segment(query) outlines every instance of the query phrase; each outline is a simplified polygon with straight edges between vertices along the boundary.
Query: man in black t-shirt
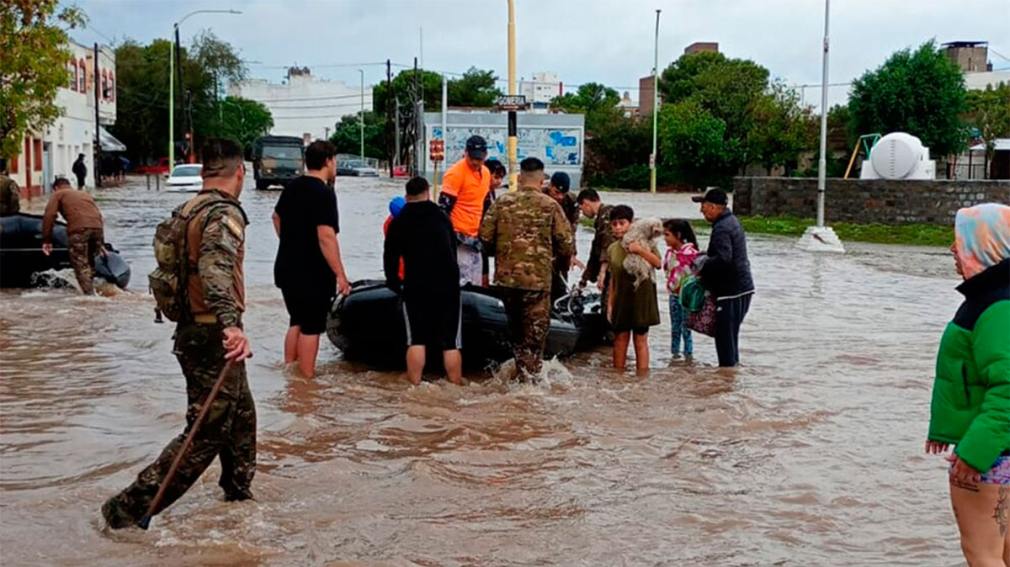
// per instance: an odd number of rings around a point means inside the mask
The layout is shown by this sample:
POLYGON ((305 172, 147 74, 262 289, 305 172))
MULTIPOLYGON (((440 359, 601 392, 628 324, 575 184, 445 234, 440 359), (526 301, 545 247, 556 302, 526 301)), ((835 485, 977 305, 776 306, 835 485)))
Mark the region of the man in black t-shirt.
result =
POLYGON ((291 182, 280 196, 273 217, 274 226, 280 240, 274 271, 275 283, 281 290, 290 318, 290 326, 284 342, 285 364, 297 363, 300 372, 307 377, 314 377, 319 345, 319 337, 325 330, 327 316, 336 290, 345 295, 351 291, 342 262, 338 240, 339 222, 336 197, 333 186, 336 176, 336 148, 328 141, 316 140, 305 149, 306 174, 291 182))
POLYGON ((462 384, 461 367, 461 297, 459 283, 459 266, 457 260, 457 242, 452 224, 441 208, 430 200, 430 186, 424 177, 415 177, 406 184, 406 205, 390 225, 384 245, 384 269, 389 287, 402 294, 407 336, 407 378, 416 385, 420 383, 426 359, 426 347, 441 349, 448 379, 455 384, 462 384), (399 261, 403 258, 404 276, 402 282, 399 276, 399 261))

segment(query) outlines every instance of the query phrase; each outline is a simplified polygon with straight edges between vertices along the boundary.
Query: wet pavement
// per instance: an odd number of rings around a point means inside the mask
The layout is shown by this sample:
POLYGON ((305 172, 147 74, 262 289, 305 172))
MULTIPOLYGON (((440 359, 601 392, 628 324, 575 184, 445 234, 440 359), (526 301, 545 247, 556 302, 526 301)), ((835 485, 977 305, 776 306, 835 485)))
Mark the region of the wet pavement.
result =
MULTIPOLYGON (((98 509, 103 500, 125 486, 183 426, 184 383, 170 349, 171 326, 153 324, 153 300, 145 294, 154 226, 187 195, 145 191, 142 179, 98 193, 107 224, 106 235, 133 265, 133 290, 107 298, 82 298, 66 290, 4 290, 0 295, 0 552, 4 565, 227 565, 953 565, 961 561, 941 458, 923 456, 933 362, 941 331, 959 302, 951 260, 943 249, 852 245, 845 256, 817 256, 793 250, 791 239, 751 235, 749 245, 758 292, 742 332, 742 367, 734 376, 717 372, 712 340, 695 335, 695 363, 670 361, 666 295, 659 297, 664 323, 649 334, 654 366, 648 378, 612 372, 606 349, 549 365, 545 384, 517 386, 479 376, 464 389, 436 381, 412 389, 395 374, 375 372, 344 361, 329 343, 322 347, 320 373, 313 381, 289 376, 280 362, 287 315, 271 277, 276 244, 269 218, 278 193, 248 190, 242 195, 251 221, 247 241, 248 329, 256 355, 247 366, 259 416, 259 467, 254 486, 256 502, 225 504, 216 483, 217 464, 176 505, 154 519, 150 531, 104 532, 98 509)), ((399 183, 341 178, 338 182, 343 256, 353 280, 381 274, 381 224, 399 183)), ((605 202, 631 204, 641 216, 699 216, 685 196, 604 194, 605 202)), ((589 231, 581 229, 580 253, 588 251, 589 231)))

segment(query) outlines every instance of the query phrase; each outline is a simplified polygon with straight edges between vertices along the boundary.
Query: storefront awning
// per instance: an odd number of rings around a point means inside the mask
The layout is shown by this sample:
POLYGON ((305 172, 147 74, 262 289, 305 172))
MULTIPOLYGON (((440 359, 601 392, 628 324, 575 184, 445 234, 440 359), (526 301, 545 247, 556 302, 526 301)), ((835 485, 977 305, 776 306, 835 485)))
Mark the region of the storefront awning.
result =
POLYGON ((127 150, 126 146, 103 127, 99 127, 100 131, 100 136, 101 150, 105 152, 123 152, 127 150))

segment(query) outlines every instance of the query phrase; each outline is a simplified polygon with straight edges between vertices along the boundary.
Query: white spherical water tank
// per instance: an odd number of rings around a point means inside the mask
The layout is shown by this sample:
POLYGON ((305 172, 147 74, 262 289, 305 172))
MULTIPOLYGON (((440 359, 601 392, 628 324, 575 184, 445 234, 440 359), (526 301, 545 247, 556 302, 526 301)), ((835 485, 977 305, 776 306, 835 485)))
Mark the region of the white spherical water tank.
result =
POLYGON ((903 179, 909 176, 918 163, 923 159, 924 147, 918 138, 902 131, 888 134, 880 139, 871 152, 870 160, 875 171, 882 179, 903 179))

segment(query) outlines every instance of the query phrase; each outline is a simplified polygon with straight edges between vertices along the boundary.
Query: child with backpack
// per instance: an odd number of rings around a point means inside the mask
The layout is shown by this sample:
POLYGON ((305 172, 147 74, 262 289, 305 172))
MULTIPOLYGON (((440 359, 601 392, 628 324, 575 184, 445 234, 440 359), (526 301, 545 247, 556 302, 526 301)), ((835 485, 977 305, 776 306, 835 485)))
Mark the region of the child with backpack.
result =
POLYGON ((680 300, 680 293, 685 280, 695 272, 694 263, 699 254, 696 237, 689 222, 682 219, 670 219, 663 222, 665 240, 668 247, 662 264, 666 275, 666 288, 669 294, 669 308, 671 324, 671 353, 676 360, 681 357, 681 340, 683 340, 683 356, 687 359, 693 358, 693 341, 691 331, 686 325, 687 313, 680 300))

